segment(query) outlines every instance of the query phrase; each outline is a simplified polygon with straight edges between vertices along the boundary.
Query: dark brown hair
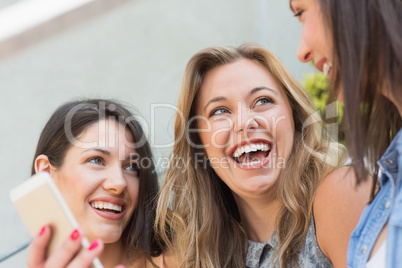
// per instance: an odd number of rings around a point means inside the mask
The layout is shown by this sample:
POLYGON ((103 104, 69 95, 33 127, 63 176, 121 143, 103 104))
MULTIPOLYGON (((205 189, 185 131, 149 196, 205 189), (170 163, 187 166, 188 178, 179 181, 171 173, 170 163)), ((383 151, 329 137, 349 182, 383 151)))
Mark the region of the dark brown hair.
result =
POLYGON ((331 34, 333 43, 334 87, 336 91, 343 90, 345 109, 345 114, 348 132, 347 138, 351 151, 352 163, 355 167, 358 183, 367 179, 368 171, 373 174, 373 198, 378 171, 377 161, 385 151, 393 138, 401 127, 401 117, 394 103, 402 103, 402 2, 398 0, 319 0, 325 23, 331 34), (389 100, 391 95, 393 100, 389 100))
POLYGON ((48 157, 51 164, 57 168, 62 166, 66 153, 72 145, 70 141, 71 137, 76 138, 80 136, 91 124, 98 122, 103 119, 114 119, 128 128, 132 134, 135 143, 129 146, 135 146, 139 159, 147 159, 147 164, 140 165, 139 178, 140 182, 139 186, 138 205, 122 235, 122 242, 130 260, 135 252, 143 254, 152 262, 151 256, 156 256, 161 254, 162 248, 153 229, 154 224, 156 204, 158 192, 158 181, 151 150, 144 133, 139 123, 128 109, 118 102, 104 99, 89 99, 85 100, 68 102, 57 109, 49 119, 40 136, 34 157, 34 161, 32 167, 32 174, 35 173, 34 165, 36 157, 42 154, 48 157))

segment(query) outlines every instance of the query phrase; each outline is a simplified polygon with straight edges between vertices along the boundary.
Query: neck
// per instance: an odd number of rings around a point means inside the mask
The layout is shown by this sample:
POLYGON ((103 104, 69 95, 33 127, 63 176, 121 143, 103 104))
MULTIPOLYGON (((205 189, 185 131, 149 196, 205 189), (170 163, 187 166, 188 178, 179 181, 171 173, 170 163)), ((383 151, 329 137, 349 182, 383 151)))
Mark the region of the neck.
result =
POLYGON ((385 91, 384 90, 383 95, 391 101, 396 107, 398 111, 401 118, 402 118, 402 104, 400 100, 401 98, 400 94, 399 96, 395 96, 389 91, 385 91))
POLYGON ((402 105, 399 105, 395 104, 397 108, 401 118, 402 118, 402 105))
POLYGON ((401 118, 402 118, 402 104, 394 99, 392 98, 390 98, 390 99, 396 107, 398 111, 401 118))
POLYGON ((120 240, 119 242, 113 243, 105 244, 103 252, 99 258, 101 262, 105 268, 114 267, 120 264, 127 268, 133 268, 146 267, 148 265, 152 266, 150 262, 146 258, 143 254, 136 252, 130 252, 129 254, 131 255, 130 259, 122 245, 120 240))
POLYGON ((100 257, 99 258, 102 263, 104 267, 114 267, 119 264, 127 265, 125 266, 128 267, 129 262, 128 257, 123 248, 121 244, 121 241, 119 241, 115 243, 109 243, 104 245, 104 249, 100 257))
POLYGON ((235 199, 239 210, 242 222, 247 234, 248 238, 253 241, 258 242, 265 242, 269 240, 273 233, 276 227, 276 221, 281 206, 279 200, 275 199, 264 200, 260 199, 245 199, 235 195, 235 199))

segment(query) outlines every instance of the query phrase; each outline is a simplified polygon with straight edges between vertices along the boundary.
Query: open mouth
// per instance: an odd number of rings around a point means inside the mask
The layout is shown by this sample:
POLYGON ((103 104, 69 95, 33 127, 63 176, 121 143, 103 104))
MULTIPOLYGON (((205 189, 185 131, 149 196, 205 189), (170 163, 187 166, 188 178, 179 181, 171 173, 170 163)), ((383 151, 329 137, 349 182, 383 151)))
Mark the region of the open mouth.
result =
POLYGON ((99 201, 94 201, 90 203, 93 208, 100 211, 110 214, 120 214, 123 210, 123 206, 107 202, 99 201))
POLYGON ((332 68, 332 64, 328 62, 324 63, 323 67, 323 71, 326 76, 328 76, 330 71, 332 68))
POLYGON ((270 154, 272 147, 270 143, 260 141, 254 143, 244 144, 236 148, 231 155, 234 161, 238 164, 245 167, 250 166, 261 164, 270 154))

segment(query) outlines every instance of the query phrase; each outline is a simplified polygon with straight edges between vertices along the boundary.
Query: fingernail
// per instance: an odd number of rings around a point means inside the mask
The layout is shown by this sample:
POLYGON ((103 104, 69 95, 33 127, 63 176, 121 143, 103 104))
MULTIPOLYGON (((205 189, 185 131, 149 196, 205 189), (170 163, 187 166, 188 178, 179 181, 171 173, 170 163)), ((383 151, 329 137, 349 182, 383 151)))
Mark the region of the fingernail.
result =
POLYGON ((125 266, 121 265, 119 265, 114 268, 125 268, 125 266))
POLYGON ((70 236, 71 240, 75 241, 80 235, 80 233, 78 229, 75 229, 71 234, 70 236))
POLYGON ((39 234, 37 235, 41 236, 45 233, 46 229, 46 226, 43 226, 39 232, 39 234))
POLYGON ((98 247, 99 244, 97 239, 95 240, 91 243, 91 244, 88 249, 89 251, 93 250, 98 247))

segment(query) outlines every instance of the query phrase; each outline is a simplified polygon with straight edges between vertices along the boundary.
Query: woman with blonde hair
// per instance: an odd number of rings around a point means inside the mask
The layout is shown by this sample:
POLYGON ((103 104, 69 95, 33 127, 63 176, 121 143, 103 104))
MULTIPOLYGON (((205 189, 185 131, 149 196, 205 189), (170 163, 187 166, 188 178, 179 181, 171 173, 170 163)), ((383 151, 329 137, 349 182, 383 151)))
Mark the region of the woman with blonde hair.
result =
POLYGON ((180 267, 320 267, 345 267, 348 239, 369 197, 369 186, 364 184, 354 188, 354 172, 349 168, 343 167, 344 151, 341 145, 328 139, 324 134, 323 127, 307 94, 273 54, 269 51, 256 45, 246 44, 238 48, 228 47, 214 47, 205 49, 194 55, 187 64, 182 84, 175 124, 175 143, 170 164, 158 204, 156 224, 169 247, 175 249, 180 267))

